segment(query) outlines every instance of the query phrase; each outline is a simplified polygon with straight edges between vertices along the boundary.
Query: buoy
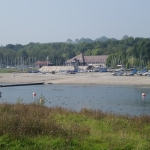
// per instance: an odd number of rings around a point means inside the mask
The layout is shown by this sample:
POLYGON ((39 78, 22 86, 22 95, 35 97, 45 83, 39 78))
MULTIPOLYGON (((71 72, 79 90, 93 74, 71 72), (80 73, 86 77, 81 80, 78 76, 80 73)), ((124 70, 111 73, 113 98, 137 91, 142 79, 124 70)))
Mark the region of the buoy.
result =
POLYGON ((36 95, 35 91, 33 94, 33 97, 37 96, 36 95))
POLYGON ((142 96, 146 96, 146 94, 144 93, 142 93, 142 96))

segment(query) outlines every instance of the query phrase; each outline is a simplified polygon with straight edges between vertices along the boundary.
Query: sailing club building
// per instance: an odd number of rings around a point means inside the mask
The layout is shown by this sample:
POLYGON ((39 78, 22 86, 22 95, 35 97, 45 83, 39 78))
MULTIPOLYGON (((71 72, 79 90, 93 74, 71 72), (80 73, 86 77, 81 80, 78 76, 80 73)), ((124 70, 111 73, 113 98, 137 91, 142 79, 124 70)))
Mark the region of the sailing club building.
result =
POLYGON ((104 55, 90 56, 84 56, 84 54, 82 53, 66 61, 65 64, 69 66, 73 65, 75 63, 79 66, 87 66, 92 64, 92 65, 96 64, 95 65, 103 66, 101 67, 106 67, 106 61, 109 55, 104 55))

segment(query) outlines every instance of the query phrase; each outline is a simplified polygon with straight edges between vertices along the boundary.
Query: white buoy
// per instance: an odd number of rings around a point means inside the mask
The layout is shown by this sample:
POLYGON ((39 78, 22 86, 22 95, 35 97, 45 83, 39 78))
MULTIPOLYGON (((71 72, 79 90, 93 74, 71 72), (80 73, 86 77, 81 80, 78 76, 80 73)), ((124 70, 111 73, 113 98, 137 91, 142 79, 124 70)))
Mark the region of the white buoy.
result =
POLYGON ((36 93, 34 91, 33 96, 33 101, 35 96, 36 98, 36 93))
POLYGON ((141 95, 145 97, 147 95, 145 93, 141 93, 143 94, 141 95))
POLYGON ((36 93, 34 91, 33 96, 36 96, 36 93))

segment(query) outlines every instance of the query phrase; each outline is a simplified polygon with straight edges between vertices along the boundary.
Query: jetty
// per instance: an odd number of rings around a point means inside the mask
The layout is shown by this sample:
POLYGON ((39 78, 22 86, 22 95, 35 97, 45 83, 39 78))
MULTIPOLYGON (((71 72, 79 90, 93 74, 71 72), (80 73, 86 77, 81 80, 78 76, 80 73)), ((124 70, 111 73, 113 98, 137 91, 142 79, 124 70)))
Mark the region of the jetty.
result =
POLYGON ((38 82, 36 83, 26 83, 14 84, 4 85, 0 85, 0 87, 6 87, 19 86, 26 86, 37 85, 41 85, 45 83, 46 82, 38 82))

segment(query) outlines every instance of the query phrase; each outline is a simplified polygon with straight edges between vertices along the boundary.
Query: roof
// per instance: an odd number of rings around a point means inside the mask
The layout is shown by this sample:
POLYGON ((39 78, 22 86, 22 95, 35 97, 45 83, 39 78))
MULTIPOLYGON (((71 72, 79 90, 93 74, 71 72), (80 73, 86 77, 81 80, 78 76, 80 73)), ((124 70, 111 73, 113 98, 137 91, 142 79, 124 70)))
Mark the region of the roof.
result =
POLYGON ((83 53, 80 54, 74 57, 69 60, 66 61, 66 63, 70 63, 75 61, 76 58, 80 63, 83 63, 84 61, 84 57, 83 53))
POLYGON ((38 61, 34 64, 39 65, 44 65, 51 64, 51 62, 50 61, 46 62, 48 61, 38 61))
POLYGON ((108 58, 108 55, 104 55, 92 56, 84 56, 83 53, 80 54, 74 57, 69 60, 66 61, 66 63, 70 63, 75 61, 75 59, 79 59, 77 60, 81 63, 95 63, 93 62, 105 63, 107 58, 108 58))
POLYGON ((86 63, 91 62, 98 62, 102 63, 106 62, 106 60, 108 56, 109 55, 99 55, 97 56, 85 56, 84 58, 86 63))

